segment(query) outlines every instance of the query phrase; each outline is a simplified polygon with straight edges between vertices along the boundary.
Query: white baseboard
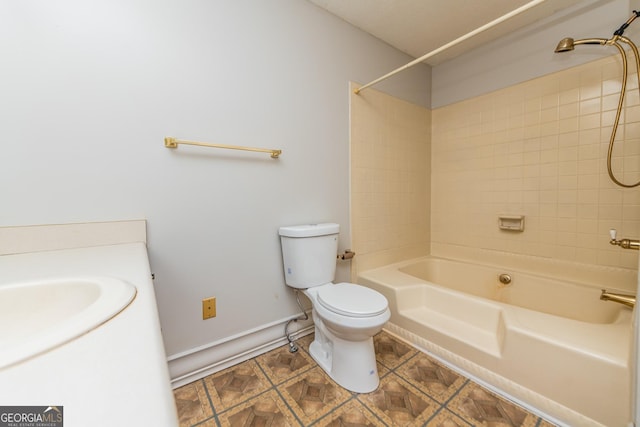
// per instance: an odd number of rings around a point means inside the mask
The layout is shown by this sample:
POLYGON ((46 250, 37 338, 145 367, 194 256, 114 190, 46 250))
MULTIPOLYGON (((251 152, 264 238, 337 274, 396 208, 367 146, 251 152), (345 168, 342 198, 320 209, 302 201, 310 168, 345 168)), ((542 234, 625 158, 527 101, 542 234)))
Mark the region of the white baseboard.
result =
MULTIPOLYGON (((286 318, 227 338, 219 341, 168 357, 168 363, 172 386, 174 389, 187 384, 234 365, 238 364, 283 345, 288 342, 284 334, 284 326, 290 318, 286 318)), ((313 323, 310 315, 308 321, 301 320, 293 323, 290 330, 297 329, 291 333, 292 337, 297 338, 310 334, 313 330, 313 323)))

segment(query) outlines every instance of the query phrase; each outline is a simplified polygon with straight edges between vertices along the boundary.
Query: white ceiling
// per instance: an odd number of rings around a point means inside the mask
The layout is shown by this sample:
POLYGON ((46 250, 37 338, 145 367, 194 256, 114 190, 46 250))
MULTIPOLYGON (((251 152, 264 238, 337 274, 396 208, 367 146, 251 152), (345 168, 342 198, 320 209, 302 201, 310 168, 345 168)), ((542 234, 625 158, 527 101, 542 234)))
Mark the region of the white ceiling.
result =
MULTIPOLYGON (((531 0, 343 0, 308 0, 313 3, 394 47, 414 57, 420 57, 526 4, 531 0)), ((522 13, 424 61, 431 65, 436 65, 472 49, 482 44, 500 37, 516 29, 529 24, 584 0, 547 0, 522 13)))

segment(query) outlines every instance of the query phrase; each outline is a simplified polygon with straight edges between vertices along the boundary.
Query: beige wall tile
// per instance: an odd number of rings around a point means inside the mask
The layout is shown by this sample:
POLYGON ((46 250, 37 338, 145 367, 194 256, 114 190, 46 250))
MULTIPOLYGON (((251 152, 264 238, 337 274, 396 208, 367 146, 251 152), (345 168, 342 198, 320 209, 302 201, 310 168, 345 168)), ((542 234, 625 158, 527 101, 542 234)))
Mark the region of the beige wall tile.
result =
MULTIPOLYGON (((427 109, 398 99, 378 91, 370 89, 358 95, 351 94, 351 202, 352 248, 357 254, 352 266, 352 278, 357 274, 358 269, 367 269, 409 258, 427 254, 430 246, 430 156, 431 112, 427 109)), ((472 133, 481 133, 482 123, 481 109, 470 116, 470 123, 460 135, 472 133)))
MULTIPOLYGON (((372 90, 351 98, 351 139, 353 248, 359 254, 352 272, 374 267, 444 249, 449 254, 461 251, 485 249, 609 266, 636 268, 637 254, 609 245, 608 229, 617 227, 620 237, 640 238, 640 190, 623 189, 610 182, 605 162, 621 84, 620 61, 610 57, 431 111, 372 90), (518 234, 497 229, 498 214, 525 214, 525 231, 518 234)), ((613 157, 613 169, 618 179, 632 183, 640 180, 640 99, 637 90, 628 90, 613 157)), ((635 80, 628 88, 638 88, 635 80)))
MULTIPOLYGON (((431 233, 432 248, 453 247, 495 250, 603 265, 636 268, 637 255, 608 244, 608 228, 617 228, 620 237, 640 238, 640 190, 623 189, 611 183, 606 172, 606 155, 621 83, 621 66, 615 58, 607 58, 472 99, 433 110, 432 148, 431 233), (499 213, 525 214, 526 224, 524 233, 498 232, 496 223, 499 213), (483 135, 475 136, 475 115, 469 120, 470 105, 481 109, 483 135), (480 146, 487 148, 487 156, 464 156, 480 146)), ((633 145, 640 134, 640 98, 636 90, 629 92, 625 104, 629 107, 622 117, 614 152, 613 170, 626 183, 640 180, 640 144, 633 145)))

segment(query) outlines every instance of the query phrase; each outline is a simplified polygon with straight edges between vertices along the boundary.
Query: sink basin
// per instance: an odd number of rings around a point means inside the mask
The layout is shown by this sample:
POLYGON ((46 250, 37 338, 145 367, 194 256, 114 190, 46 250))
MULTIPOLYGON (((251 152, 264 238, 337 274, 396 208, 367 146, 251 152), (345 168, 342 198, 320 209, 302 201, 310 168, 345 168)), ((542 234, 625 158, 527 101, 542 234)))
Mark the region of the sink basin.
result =
POLYGON ((0 286, 0 370, 58 347, 100 326, 115 316, 128 306, 135 297, 137 289, 128 282, 109 277, 72 277, 63 279, 55 279, 16 283, 0 286))

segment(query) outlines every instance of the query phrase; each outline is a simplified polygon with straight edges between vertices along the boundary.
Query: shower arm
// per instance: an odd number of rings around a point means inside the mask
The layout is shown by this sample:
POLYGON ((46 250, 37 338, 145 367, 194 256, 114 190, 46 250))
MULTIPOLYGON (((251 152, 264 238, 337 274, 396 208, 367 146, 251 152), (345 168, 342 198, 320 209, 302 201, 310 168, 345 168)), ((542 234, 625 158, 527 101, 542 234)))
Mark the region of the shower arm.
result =
POLYGON ((635 10, 634 9, 632 16, 614 32, 614 36, 622 36, 627 27, 639 16, 640 16, 640 12, 635 10))

